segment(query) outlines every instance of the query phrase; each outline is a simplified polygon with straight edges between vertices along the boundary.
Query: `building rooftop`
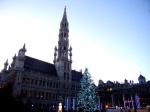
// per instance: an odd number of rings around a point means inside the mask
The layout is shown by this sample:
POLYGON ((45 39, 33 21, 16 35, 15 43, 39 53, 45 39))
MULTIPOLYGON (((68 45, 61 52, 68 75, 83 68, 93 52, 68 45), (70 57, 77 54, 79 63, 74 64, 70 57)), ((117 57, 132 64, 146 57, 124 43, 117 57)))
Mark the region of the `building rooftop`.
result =
MULTIPOLYGON (((57 72, 55 68, 55 65, 47 62, 36 59, 28 56, 25 56, 24 69, 27 71, 31 71, 43 74, 46 74, 50 76, 54 76, 58 77, 57 72)), ((79 82, 82 77, 82 73, 74 70, 72 70, 72 81, 74 81, 79 82)))
POLYGON ((24 69, 27 70, 36 72, 46 74, 52 76, 57 76, 57 71, 56 73, 55 65, 47 62, 36 59, 28 56, 25 56, 24 69))

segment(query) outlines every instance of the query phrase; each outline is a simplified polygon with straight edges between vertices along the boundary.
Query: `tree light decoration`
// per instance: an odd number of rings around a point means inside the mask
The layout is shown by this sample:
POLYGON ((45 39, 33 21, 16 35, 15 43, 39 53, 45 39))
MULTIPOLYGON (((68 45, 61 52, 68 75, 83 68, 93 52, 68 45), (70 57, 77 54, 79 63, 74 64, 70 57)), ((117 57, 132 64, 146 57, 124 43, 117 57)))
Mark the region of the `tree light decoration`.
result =
POLYGON ((96 94, 97 96, 96 87, 96 86, 91 78, 91 77, 90 73, 89 73, 87 68, 86 68, 83 74, 83 76, 81 80, 80 81, 81 88, 80 89, 77 95, 77 109, 80 110, 84 111, 85 112, 85 111, 92 112, 96 110, 98 110, 98 100, 96 94))

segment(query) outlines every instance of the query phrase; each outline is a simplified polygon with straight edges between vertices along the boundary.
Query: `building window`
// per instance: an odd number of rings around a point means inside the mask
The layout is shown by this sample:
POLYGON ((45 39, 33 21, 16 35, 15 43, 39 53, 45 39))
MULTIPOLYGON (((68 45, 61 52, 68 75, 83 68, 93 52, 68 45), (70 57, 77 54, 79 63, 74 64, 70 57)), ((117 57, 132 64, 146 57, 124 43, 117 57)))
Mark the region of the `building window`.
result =
POLYGON ((51 93, 49 93, 49 99, 51 99, 51 93))
POLYGON ((58 83, 56 83, 56 88, 58 88, 58 83))
POLYGON ((49 87, 49 82, 47 82, 47 87, 49 87))
POLYGON ((46 99, 48 99, 48 93, 46 93, 46 99))
POLYGON ((68 65, 67 68, 68 71, 69 69, 69 63, 66 65, 68 65))
POLYGON ((34 83, 34 79, 32 79, 31 82, 32 85, 34 83))
POLYGON ((110 88, 110 91, 112 91, 112 88, 110 88))
POLYGON ((53 94, 53 99, 55 99, 55 94, 53 94))
POLYGON ((51 99, 53 99, 53 93, 51 93, 51 99))
POLYGON ((68 85, 66 85, 66 89, 68 89, 68 85))
POLYGON ((36 96, 36 92, 34 90, 33 95, 34 99, 36 96))
POLYGON ((69 73, 67 73, 67 80, 69 80, 69 73))
POLYGON ((65 89, 65 84, 63 84, 63 88, 65 89))
POLYGON ((45 81, 43 81, 43 86, 45 86, 45 81))
POLYGON ((64 71, 64 80, 66 80, 66 73, 64 71))
POLYGON ((58 95, 56 93, 56 100, 58 100, 58 95))
POLYGON ((41 93, 41 98, 44 98, 44 92, 41 93))
POLYGON ((29 80, 30 81, 28 77, 26 80, 26 84, 29 84, 29 80))
POLYGON ((53 84, 53 88, 55 88, 55 81, 53 84))
POLYGON ((37 85, 37 80, 35 80, 35 85, 37 85))
POLYGON ((22 83, 25 83, 25 77, 22 78, 22 83))
POLYGON ((31 90, 29 96, 30 97, 32 98, 33 96, 33 92, 31 90))
POLYGON ((48 83, 50 84, 50 87, 52 87, 52 82, 48 83))
POLYGON ((39 84, 40 87, 42 85, 42 81, 40 79, 39 84))
POLYGON ((64 70, 66 70, 66 62, 64 62, 64 70))
POLYGON ((26 98, 27 96, 27 91, 24 91, 24 94, 26 98))

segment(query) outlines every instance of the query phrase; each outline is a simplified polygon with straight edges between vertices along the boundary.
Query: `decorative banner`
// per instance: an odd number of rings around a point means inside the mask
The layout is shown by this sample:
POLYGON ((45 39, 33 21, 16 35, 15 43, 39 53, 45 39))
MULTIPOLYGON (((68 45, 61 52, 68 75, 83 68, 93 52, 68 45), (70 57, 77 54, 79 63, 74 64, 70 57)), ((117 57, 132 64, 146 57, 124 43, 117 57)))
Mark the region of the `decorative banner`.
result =
POLYGON ((140 109, 140 101, 138 95, 136 95, 135 98, 137 108, 140 109))
POLYGON ((75 98, 73 98, 73 110, 75 110, 75 98))

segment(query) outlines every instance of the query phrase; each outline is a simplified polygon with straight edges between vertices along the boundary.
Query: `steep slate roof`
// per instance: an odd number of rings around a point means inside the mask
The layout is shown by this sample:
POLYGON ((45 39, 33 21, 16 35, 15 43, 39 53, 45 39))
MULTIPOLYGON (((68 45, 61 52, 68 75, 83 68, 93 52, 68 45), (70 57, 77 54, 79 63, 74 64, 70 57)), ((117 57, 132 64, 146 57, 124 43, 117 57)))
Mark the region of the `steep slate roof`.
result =
POLYGON ((72 81, 80 82, 80 80, 82 77, 82 73, 74 70, 72 70, 72 81))
MULTIPOLYGON (((28 71, 31 71, 45 74, 53 76, 57 76, 58 77, 55 67, 55 65, 50 63, 39 60, 28 56, 25 56, 24 69, 28 71)), ((80 80, 82 77, 82 73, 74 70, 72 70, 72 81, 80 82, 80 80)))
POLYGON ((55 68, 55 65, 50 63, 39 60, 28 56, 25 56, 24 69, 30 71, 32 71, 45 74, 53 76, 58 76, 55 68))

